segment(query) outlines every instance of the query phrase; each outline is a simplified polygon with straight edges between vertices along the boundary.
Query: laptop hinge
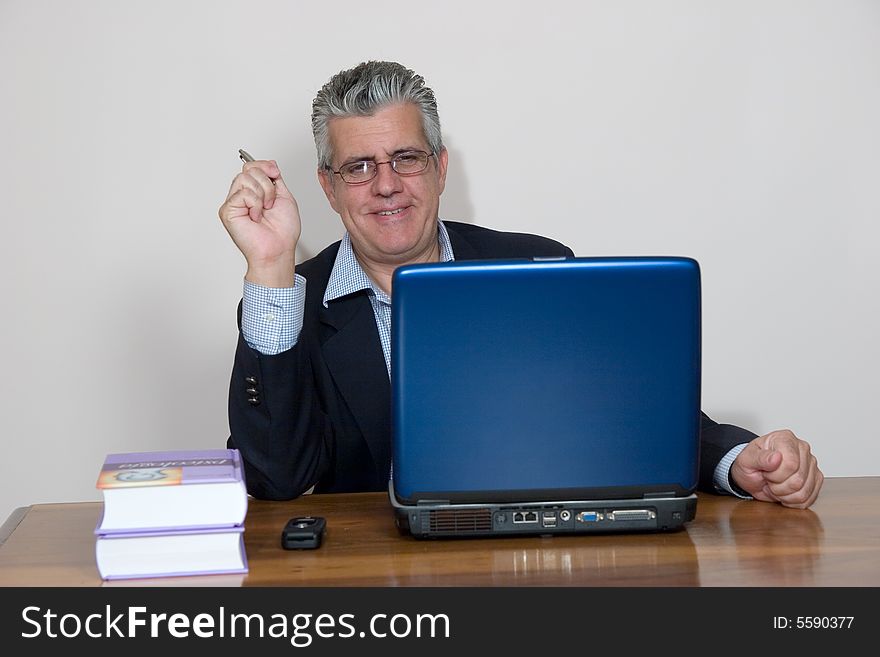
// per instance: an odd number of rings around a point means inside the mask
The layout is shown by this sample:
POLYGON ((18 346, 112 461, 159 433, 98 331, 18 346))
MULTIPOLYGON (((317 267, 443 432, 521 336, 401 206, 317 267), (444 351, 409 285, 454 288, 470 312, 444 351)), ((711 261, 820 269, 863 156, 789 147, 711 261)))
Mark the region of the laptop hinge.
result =
POLYGON ((416 503, 417 506, 424 505, 431 505, 446 504, 446 505, 450 504, 449 500, 438 499, 436 500, 418 500, 416 503))
POLYGON ((643 499, 657 499, 664 498, 675 497, 675 493, 671 491, 667 492, 657 492, 647 493, 643 495, 643 499))

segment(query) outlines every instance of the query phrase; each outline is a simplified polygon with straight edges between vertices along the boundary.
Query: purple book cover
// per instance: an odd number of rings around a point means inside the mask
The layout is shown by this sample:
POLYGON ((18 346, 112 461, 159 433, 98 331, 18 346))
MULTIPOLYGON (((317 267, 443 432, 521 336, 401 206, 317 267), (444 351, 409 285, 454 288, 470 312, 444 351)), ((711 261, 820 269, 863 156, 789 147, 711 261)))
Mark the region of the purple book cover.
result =
POLYGON ((195 450, 119 453, 106 455, 96 486, 100 489, 215 483, 231 481, 244 481, 239 451, 232 449, 205 449, 195 450))
POLYGON ((196 535, 219 533, 237 533, 239 537, 239 552, 241 567, 228 569, 180 570, 170 570, 158 572, 115 574, 105 575, 98 564, 99 573, 104 580, 119 580, 204 575, 243 574, 250 572, 245 549, 243 534, 244 526, 194 530, 190 529, 162 532, 131 532, 100 536, 96 543, 96 553, 98 542, 105 541, 125 540, 127 538, 140 538, 153 536, 196 535))
POLYGON ((244 521, 248 500, 240 455, 236 449, 202 449, 107 454, 96 485, 104 497, 104 504, 95 534, 117 534, 131 532, 160 532, 237 526, 244 521))

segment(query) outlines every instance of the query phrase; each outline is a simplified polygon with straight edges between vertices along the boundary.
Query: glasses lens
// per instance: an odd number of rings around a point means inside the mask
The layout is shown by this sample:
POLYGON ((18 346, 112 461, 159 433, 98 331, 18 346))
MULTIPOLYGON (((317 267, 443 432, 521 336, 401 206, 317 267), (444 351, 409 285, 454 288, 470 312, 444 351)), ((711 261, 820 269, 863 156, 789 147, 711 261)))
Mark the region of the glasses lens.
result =
POLYGON ((371 179, 375 175, 376 165, 373 161, 360 161, 347 164, 340 168, 339 172, 345 181, 354 183, 363 182, 371 179))
POLYGON ((345 182, 353 184, 363 183, 373 179, 376 175, 380 164, 390 164, 394 171, 401 175, 410 175, 419 173, 425 170, 431 154, 420 151, 409 151, 396 154, 391 161, 378 163, 372 160, 366 160, 353 162, 343 165, 338 172, 345 182))
POLYGON ((409 152, 400 153, 393 158, 392 162, 394 170, 401 174, 411 174, 421 172, 426 168, 429 155, 421 151, 411 151, 409 152))

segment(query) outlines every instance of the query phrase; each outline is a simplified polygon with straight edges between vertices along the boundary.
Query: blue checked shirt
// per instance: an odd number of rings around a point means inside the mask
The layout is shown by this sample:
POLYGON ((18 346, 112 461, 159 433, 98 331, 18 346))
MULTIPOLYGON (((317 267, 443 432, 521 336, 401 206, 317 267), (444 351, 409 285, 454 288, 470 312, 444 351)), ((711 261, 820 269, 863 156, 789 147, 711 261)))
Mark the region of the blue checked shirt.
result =
MULTIPOLYGON (((265 355, 274 355, 291 348, 295 345, 302 330, 307 281, 301 275, 295 274, 294 286, 289 288, 269 288, 244 281, 241 330, 245 341, 252 348, 265 355)), ((349 234, 345 232, 323 298, 324 306, 335 299, 366 289, 373 309, 388 374, 390 379, 391 298, 374 283, 359 264, 353 250, 349 234)), ((728 482, 729 470, 736 457, 745 445, 739 445, 730 451, 719 463, 714 472, 714 483, 719 490, 735 495, 728 482)), ((454 261, 454 256, 448 233, 442 221, 438 221, 438 236, 441 262, 454 261)))
MULTIPOLYGON (((291 348, 295 345, 302 328, 306 290, 306 279, 296 273, 293 288, 268 288, 245 281, 242 308, 242 335, 250 347, 266 355, 274 355, 291 348)), ((353 251, 349 234, 345 232, 323 298, 323 304, 326 308, 329 302, 346 295, 363 290, 367 291, 374 313, 389 377, 390 369, 391 298, 373 282, 360 265, 353 251)), ((454 261, 454 256, 448 232, 442 222, 438 220, 438 237, 441 262, 454 261)))

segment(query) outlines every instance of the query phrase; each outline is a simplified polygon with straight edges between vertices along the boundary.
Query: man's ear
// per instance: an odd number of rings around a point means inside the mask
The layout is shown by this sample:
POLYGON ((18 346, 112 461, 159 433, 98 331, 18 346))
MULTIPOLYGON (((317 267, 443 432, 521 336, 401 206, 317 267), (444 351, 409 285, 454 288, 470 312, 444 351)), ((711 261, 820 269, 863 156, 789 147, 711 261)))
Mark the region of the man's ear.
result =
POLYGON ((319 182, 331 207, 335 212, 339 213, 337 201, 334 188, 334 182, 333 178, 334 174, 325 169, 318 169, 317 174, 319 182))
POLYGON ((448 160, 448 151, 444 146, 437 155, 439 183, 439 192, 441 195, 445 188, 448 160))

